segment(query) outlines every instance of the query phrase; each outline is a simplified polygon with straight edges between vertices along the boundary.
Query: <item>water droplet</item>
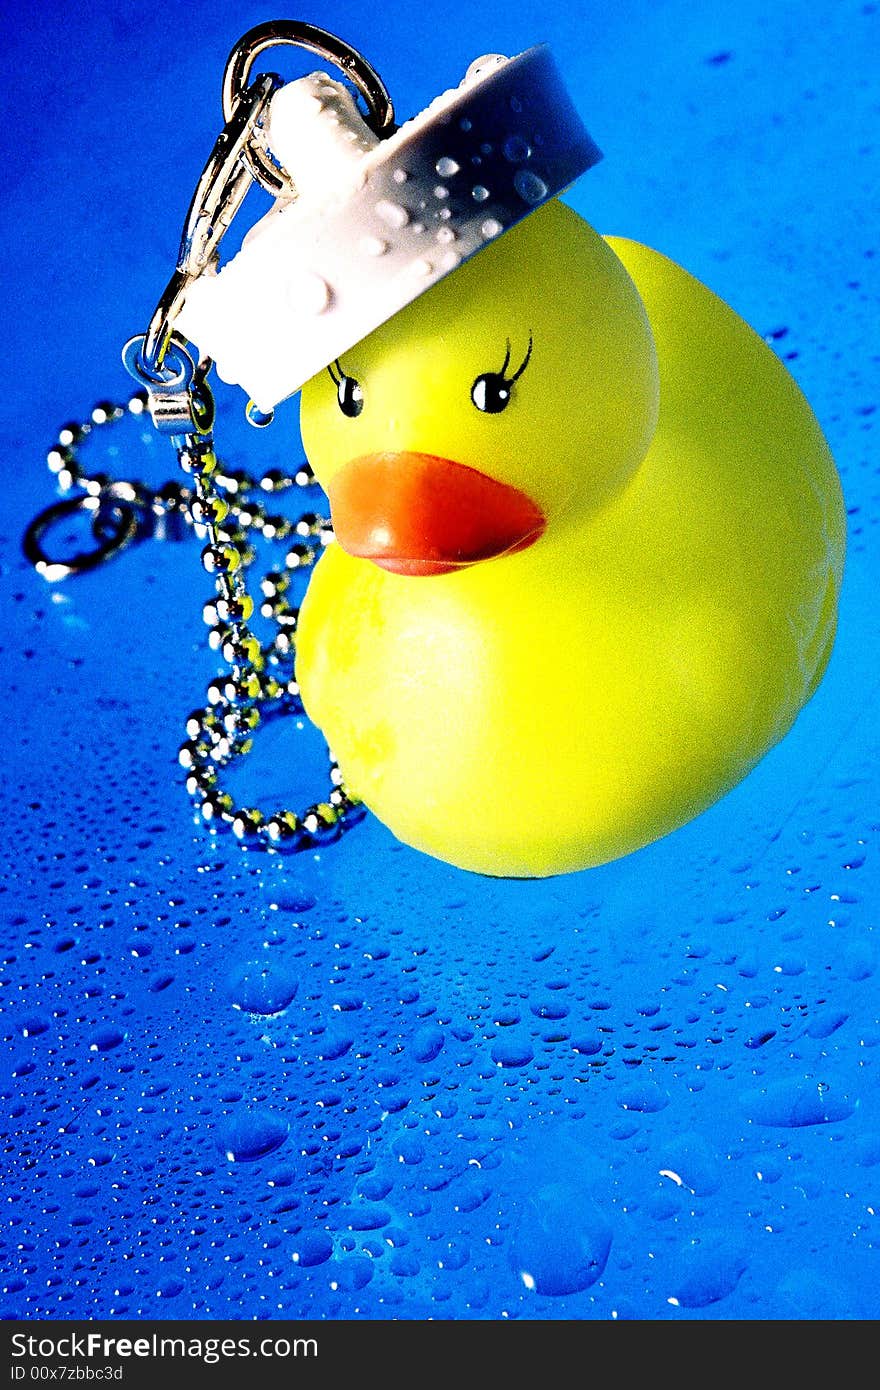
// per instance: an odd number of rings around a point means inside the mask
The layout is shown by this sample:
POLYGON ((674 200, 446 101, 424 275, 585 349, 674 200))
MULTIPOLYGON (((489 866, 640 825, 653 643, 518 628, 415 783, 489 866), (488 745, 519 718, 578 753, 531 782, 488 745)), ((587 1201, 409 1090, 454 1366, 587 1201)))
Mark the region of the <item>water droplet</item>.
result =
POLYGON ((829 1037, 847 1022, 849 1016, 845 1011, 825 1009, 817 1013, 806 1028, 808 1036, 819 1039, 829 1037))
POLYGON ((432 262, 426 259, 421 257, 414 260, 410 263, 409 270, 411 274, 417 277, 425 277, 431 274, 433 270, 432 262))
POLYGON ((487 74, 508 61, 502 54, 487 54, 473 61, 467 69, 464 81, 467 82, 487 74))
POLYGON ((380 1204, 365 1201, 352 1204, 346 1212, 346 1223, 349 1229, 355 1231, 368 1231, 377 1230, 391 1223, 392 1217, 388 1208, 380 1204))
POLYGON ((336 1288, 344 1292, 356 1292, 362 1289, 369 1283, 373 1276, 373 1263, 368 1257, 361 1255, 344 1259, 339 1266, 331 1287, 336 1288))
POLYGON ((23 1037, 33 1037, 38 1036, 46 1032, 49 1027, 49 1021, 37 1015, 30 1015, 21 1021, 20 1028, 23 1037))
POLYGON ((406 183, 409 177, 408 173, 404 169, 398 168, 394 170, 392 177, 395 183, 400 184, 406 183))
POLYGON ((434 1060, 440 1053, 444 1045, 444 1038, 442 1030, 437 1025, 428 1025, 418 1030, 413 1039, 412 1049, 414 1058, 420 1062, 428 1062, 434 1060))
POLYGON ((294 1240, 291 1255, 293 1262, 303 1267, 313 1267, 324 1263, 331 1258, 333 1251, 333 1240, 329 1233, 323 1230, 306 1233, 302 1233, 294 1240))
POLYGON ((413 1135, 407 1135, 396 1141, 392 1150, 397 1160, 406 1166, 415 1166, 422 1162, 424 1155, 424 1146, 421 1140, 413 1135))
POLYGON ((398 230, 407 225, 410 219, 408 211, 400 204, 386 200, 381 200, 376 206, 376 214, 383 223, 393 229, 398 230))
POLYGON ((489 190, 483 185, 479 184, 472 187, 472 196, 475 201, 480 202, 486 201, 490 197, 489 190))
POLYGON ((491 239, 499 235, 503 230, 503 226, 497 219, 491 218, 483 222, 481 228, 481 234, 486 240, 491 239))
POLYGON ((822 1089, 821 1084, 808 1078, 787 1078, 769 1083, 765 1089, 747 1091, 740 1099, 746 1116, 757 1124, 782 1128, 798 1128, 842 1121, 853 1113, 855 1106, 847 1095, 822 1089))
POLYGON ((225 1117, 218 1127, 217 1144, 229 1163, 255 1161, 275 1151, 285 1142, 288 1134, 288 1124, 272 1112, 255 1110, 225 1117))
POLYGON ((660 1158, 663 1169, 674 1174, 676 1178, 694 1193, 705 1196, 715 1193, 721 1186, 720 1161, 710 1148, 706 1140, 698 1132, 690 1131, 666 1139, 660 1151, 660 1158))
POLYGON ((435 198, 439 200, 443 200, 449 197, 449 190, 443 185, 437 185, 433 190, 435 198))
POLYGON ((317 315, 324 313, 330 305, 332 298, 332 289, 323 277, 314 273, 306 273, 295 276, 288 287, 287 295, 290 305, 296 312, 317 315))
POLYGON ((454 159, 447 157, 442 157, 436 163, 435 168, 438 175, 443 178, 450 178, 459 172, 460 166, 454 159))
POLYGON ((345 1055, 350 1049, 354 1042, 354 1034, 340 1027, 327 1028, 318 1043, 318 1056, 323 1060, 335 1060, 345 1055))
POLYGON ((380 238, 372 236, 361 238, 360 245, 364 253, 372 257, 377 257, 381 256, 387 252, 389 248, 388 242, 380 238))
POLYGON ((535 1001, 530 1007, 532 1013, 538 1018, 552 1020, 562 1020, 569 1014, 569 1007, 560 1000, 552 999, 535 1001))
POLYGON ((505 1037, 496 1041, 493 1045, 491 1051, 491 1056, 496 1065, 503 1068, 518 1068, 526 1065, 533 1059, 534 1053, 531 1045, 527 1039, 505 1037))
POLYGON ((532 153, 530 145, 521 136, 513 136, 506 139, 501 149, 508 162, 521 163, 530 158, 532 153))
POLYGON ((625 1110, 643 1113, 655 1113, 665 1108, 669 1102, 668 1095, 649 1077, 645 1077, 625 1088, 619 1097, 619 1105, 625 1110))
POLYGON ((545 182, 530 170, 519 169, 514 176, 514 186, 522 199, 531 205, 537 204, 548 195, 548 188, 545 182))
POLYGON ((450 244, 456 241, 456 233, 451 227, 445 226, 439 229, 436 235, 436 240, 443 244, 450 244))
POLYGON ((393 1184, 389 1178, 377 1174, 364 1177, 359 1184, 360 1192, 365 1199, 372 1201, 379 1201, 386 1196, 392 1190, 393 1184))
POLYGON ((298 980, 284 965, 265 958, 248 962, 231 976, 229 983, 229 992, 234 1007, 248 1013, 266 1016, 278 1014, 289 1006, 297 992, 298 980))
POLYGON ((94 1052, 106 1052, 116 1048, 123 1042, 125 1034, 119 1029, 108 1025, 97 1030, 92 1036, 89 1043, 89 1051, 94 1052))
POLYGON ((612 1242, 611 1228, 594 1203, 563 1184, 552 1183, 541 1188, 539 1198, 525 1201, 513 1240, 509 1258, 527 1290, 553 1297, 579 1293, 592 1286, 604 1271, 612 1242))
POLYGON ((686 1246, 681 1253, 678 1270, 672 1278, 672 1295, 678 1304, 687 1308, 702 1308, 718 1302, 734 1291, 747 1265, 745 1253, 736 1240, 721 1232, 701 1232, 699 1244, 686 1246))

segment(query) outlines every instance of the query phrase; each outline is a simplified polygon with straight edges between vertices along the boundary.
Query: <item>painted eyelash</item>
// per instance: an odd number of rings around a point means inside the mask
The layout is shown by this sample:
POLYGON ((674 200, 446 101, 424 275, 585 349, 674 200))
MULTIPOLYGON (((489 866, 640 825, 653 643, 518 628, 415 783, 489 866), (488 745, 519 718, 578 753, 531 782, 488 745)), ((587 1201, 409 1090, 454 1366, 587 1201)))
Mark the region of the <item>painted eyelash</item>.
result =
POLYGON ((533 336, 530 331, 527 352, 520 366, 510 378, 506 374, 509 366, 512 349, 510 339, 506 338, 506 351, 502 368, 498 374, 510 385, 514 384, 522 375, 529 363, 533 348, 533 336))

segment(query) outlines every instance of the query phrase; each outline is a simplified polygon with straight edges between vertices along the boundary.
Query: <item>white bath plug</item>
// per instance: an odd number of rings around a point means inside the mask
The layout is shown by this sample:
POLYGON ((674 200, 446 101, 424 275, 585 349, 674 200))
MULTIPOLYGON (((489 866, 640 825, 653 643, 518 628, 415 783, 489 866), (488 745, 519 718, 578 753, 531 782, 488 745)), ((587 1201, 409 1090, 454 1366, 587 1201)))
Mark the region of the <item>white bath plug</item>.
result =
POLYGON ((347 87, 320 72, 281 87, 272 98, 266 132, 271 152, 292 179, 297 197, 282 198, 248 234, 240 252, 218 273, 205 273, 189 290, 177 326, 204 354, 213 358, 220 378, 241 385, 262 411, 267 411, 496 237, 559 192, 601 157, 567 96, 548 50, 540 46, 512 59, 492 54, 473 63, 460 86, 440 95, 422 113, 382 140, 368 127, 347 87))

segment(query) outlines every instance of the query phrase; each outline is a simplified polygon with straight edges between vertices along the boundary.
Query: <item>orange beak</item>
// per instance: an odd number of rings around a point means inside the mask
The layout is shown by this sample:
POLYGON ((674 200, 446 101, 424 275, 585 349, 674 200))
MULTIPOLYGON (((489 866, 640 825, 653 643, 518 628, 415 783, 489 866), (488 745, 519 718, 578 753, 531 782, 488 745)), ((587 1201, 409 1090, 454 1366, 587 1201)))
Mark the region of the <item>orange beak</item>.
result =
POLYGON ((327 486, 336 537, 344 550, 353 556, 369 559, 390 572, 410 576, 441 574, 528 547, 541 536, 547 523, 541 509, 526 494, 469 466, 437 456, 414 452, 390 452, 362 456, 347 463, 327 486))

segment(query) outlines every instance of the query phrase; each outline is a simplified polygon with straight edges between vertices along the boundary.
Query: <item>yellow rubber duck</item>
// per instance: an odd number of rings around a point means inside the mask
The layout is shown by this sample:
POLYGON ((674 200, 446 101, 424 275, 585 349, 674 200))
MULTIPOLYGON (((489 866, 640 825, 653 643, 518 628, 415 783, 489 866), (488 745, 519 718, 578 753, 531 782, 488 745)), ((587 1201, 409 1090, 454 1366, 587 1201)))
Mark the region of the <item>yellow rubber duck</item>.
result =
POLYGON ((673 262, 632 240, 599 237, 571 208, 552 200, 313 378, 303 390, 302 429, 307 455, 328 495, 337 538, 316 567, 300 617, 297 672, 306 708, 339 759, 347 784, 402 841, 463 868, 491 875, 546 876, 595 866, 637 849, 690 820, 739 782, 787 730, 818 684, 832 648, 845 545, 845 519, 838 477, 828 447, 804 397, 773 352, 730 308, 673 262))

